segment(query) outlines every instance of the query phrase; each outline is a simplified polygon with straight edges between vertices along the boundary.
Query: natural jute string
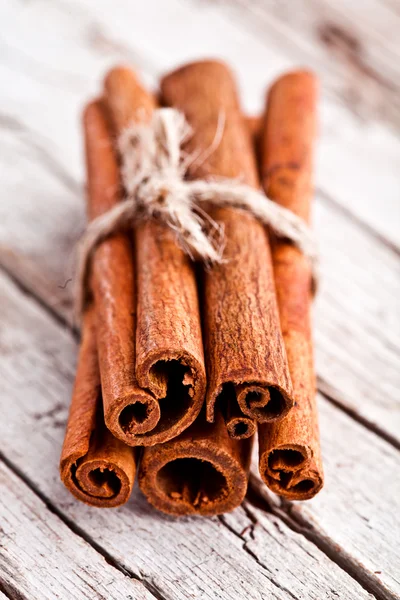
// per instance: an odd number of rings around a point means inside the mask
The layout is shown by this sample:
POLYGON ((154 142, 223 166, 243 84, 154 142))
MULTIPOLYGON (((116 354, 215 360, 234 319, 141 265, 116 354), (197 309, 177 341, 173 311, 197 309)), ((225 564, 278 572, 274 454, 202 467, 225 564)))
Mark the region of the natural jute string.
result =
POLYGON ((220 179, 186 180, 185 176, 189 166, 197 161, 199 157, 187 156, 181 147, 191 134, 191 130, 183 114, 174 109, 163 108, 155 111, 150 124, 134 124, 125 130, 119 138, 118 144, 121 160, 122 179, 126 195, 126 199, 107 212, 90 222, 78 248, 76 304, 76 316, 81 317, 86 298, 87 277, 90 261, 95 248, 107 237, 132 225, 140 219, 156 219, 164 223, 175 232, 178 243, 191 258, 209 264, 223 262, 224 236, 222 228, 201 208, 202 203, 209 203, 221 207, 236 207, 250 213, 266 226, 277 236, 291 242, 310 260, 315 290, 318 279, 318 254, 314 236, 306 223, 292 212, 267 198, 264 193, 234 180, 220 179))

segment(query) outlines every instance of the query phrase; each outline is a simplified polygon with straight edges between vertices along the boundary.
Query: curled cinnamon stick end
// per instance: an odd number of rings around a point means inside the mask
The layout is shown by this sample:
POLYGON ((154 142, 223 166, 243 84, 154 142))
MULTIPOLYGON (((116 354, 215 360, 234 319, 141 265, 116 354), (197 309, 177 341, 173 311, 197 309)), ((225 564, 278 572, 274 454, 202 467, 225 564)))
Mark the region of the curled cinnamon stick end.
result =
POLYGON ((150 503, 161 511, 175 515, 194 515, 211 516, 230 511, 240 505, 246 493, 252 443, 251 437, 240 442, 229 437, 222 414, 217 413, 214 424, 207 423, 203 412, 193 425, 178 437, 164 444, 144 449, 138 477, 140 487, 150 503))
MULTIPOLYGON (((293 445, 287 446, 276 446, 268 451, 263 451, 260 455, 259 468, 261 477, 271 490, 280 495, 292 500, 304 500, 309 499, 316 495, 323 485, 323 478, 321 469, 321 465, 316 463, 311 454, 311 447, 306 445, 293 445)), ((261 436, 265 433, 261 431, 259 434, 261 436)))
POLYGON ((83 319, 82 339, 78 361, 77 371, 70 412, 60 463, 61 479, 70 492, 81 501, 94 506, 105 507, 114 507, 126 503, 131 493, 135 476, 137 461, 137 450, 127 446, 113 436, 104 425, 101 401, 101 391, 97 352, 96 348, 95 317, 93 310, 89 310, 83 319))
MULTIPOLYGON (((323 474, 319 438, 312 336, 310 311, 312 302, 310 266, 306 258, 294 247, 284 241, 274 240, 272 251, 276 289, 282 329, 294 391, 295 405, 283 421, 259 426, 259 465, 261 478, 272 490, 288 498, 300 500, 310 498, 320 490, 323 484, 323 474)), ((265 119, 260 135, 261 156, 260 167, 264 189, 269 197, 304 219, 309 220, 313 185, 312 170, 312 157, 316 127, 317 80, 310 72, 300 71, 286 75, 278 80, 270 89, 265 119)))
MULTIPOLYGON (((252 216, 237 209, 210 207, 209 212, 213 219, 223 225, 225 236, 224 262, 204 271, 204 329, 207 361, 208 387, 206 399, 208 421, 213 422, 215 409, 223 402, 226 386, 233 386, 243 416, 263 423, 282 418, 293 406, 292 389, 277 308, 269 243, 265 229, 252 216)), ((259 185, 255 156, 248 131, 240 110, 234 78, 226 66, 216 61, 205 61, 186 65, 163 78, 160 84, 164 103, 182 110, 194 132, 185 149, 199 158, 192 162, 189 173, 192 178, 222 177, 238 179, 254 187, 259 185)), ((235 435, 234 427, 230 432, 235 435)))
MULTIPOLYGON (((153 395, 144 390, 138 385, 135 374, 135 341, 136 319, 135 284, 131 244, 126 234, 118 233, 108 238, 96 249, 91 263, 90 276, 90 285, 96 317, 97 341, 103 399, 104 416, 107 427, 115 436, 132 445, 137 445, 136 437, 154 429, 160 418, 160 407, 153 395)), ((117 161, 113 146, 112 134, 102 101, 94 101, 86 107, 83 118, 86 150, 88 201, 88 211, 90 220, 97 217, 116 205, 121 199, 120 181, 117 161)))
POLYGON ((237 439, 245 439, 254 435, 257 429, 255 420, 251 417, 244 415, 241 409, 236 398, 236 391, 233 384, 228 383, 224 387, 219 399, 219 407, 227 428, 230 437, 237 439))
MULTIPOLYGON (((194 268, 190 260, 177 244, 174 233, 164 225, 154 220, 136 224, 133 235, 135 249, 137 284, 136 360, 135 365, 137 379, 140 386, 149 391, 157 404, 159 412, 158 422, 144 433, 137 431, 129 436, 129 443, 151 445, 171 439, 188 427, 199 414, 204 398, 206 382, 199 308, 194 268)), ((114 132, 117 137, 129 124, 149 121, 155 106, 153 95, 145 90, 130 69, 119 67, 109 71, 104 84, 104 93, 114 132)), ((124 415, 129 422, 129 410, 125 409, 124 415)))

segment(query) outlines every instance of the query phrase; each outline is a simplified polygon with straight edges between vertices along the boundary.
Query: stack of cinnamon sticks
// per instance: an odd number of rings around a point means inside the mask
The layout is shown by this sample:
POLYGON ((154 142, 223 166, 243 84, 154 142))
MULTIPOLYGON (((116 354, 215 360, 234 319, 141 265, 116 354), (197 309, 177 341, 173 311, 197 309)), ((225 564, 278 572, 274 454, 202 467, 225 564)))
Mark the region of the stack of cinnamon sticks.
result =
MULTIPOLYGON (((260 476, 271 490, 293 500, 313 497, 323 485, 315 393, 315 381, 310 316, 312 297, 312 279, 309 261, 287 241, 275 239, 252 215, 237 208, 206 207, 208 215, 223 227, 225 238, 224 261, 211 267, 195 263, 181 248, 171 227, 155 219, 135 222, 131 231, 120 231, 105 239, 95 252, 91 262, 76 379, 61 460, 61 478, 69 490, 82 501, 95 506, 113 507, 128 501, 137 473, 139 485, 151 504, 165 512, 176 515, 224 513, 238 506, 245 497, 254 435, 258 431, 260 476)), ((310 72, 300 71, 282 76, 270 89, 264 116, 254 121, 243 117, 233 76, 225 65, 214 60, 186 65, 163 78, 157 98, 145 89, 131 70, 117 67, 107 74, 101 96, 86 107, 83 122, 86 151, 89 221, 105 213, 124 199, 117 139, 131 123, 149 123, 159 103, 181 110, 194 132, 184 148, 192 158, 187 175, 194 180, 218 177, 239 180, 255 188, 262 186, 267 196, 309 222, 312 193, 312 160, 316 123, 317 81, 310 72), (218 144, 214 144, 222 113, 224 123, 218 144)))

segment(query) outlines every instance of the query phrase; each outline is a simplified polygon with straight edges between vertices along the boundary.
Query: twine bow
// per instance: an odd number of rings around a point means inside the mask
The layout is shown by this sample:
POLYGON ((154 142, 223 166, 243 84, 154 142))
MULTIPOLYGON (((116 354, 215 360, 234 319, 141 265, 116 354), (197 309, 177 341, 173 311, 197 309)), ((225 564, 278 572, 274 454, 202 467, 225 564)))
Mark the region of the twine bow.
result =
POLYGON ((270 200, 263 192, 231 179, 213 179, 185 180, 185 174, 194 157, 185 154, 182 147, 192 132, 183 114, 175 109, 163 108, 155 111, 149 124, 133 124, 121 134, 118 143, 121 160, 121 173, 126 195, 126 199, 107 212, 90 222, 80 244, 78 253, 76 311, 80 316, 84 307, 87 275, 91 257, 96 247, 107 237, 132 225, 140 219, 156 219, 164 223, 175 232, 178 243, 191 258, 209 264, 214 264, 223 262, 224 234, 221 225, 215 222, 202 208, 201 204, 208 203, 221 207, 236 207, 250 213, 266 226, 278 237, 286 239, 299 249, 310 261, 315 289, 318 279, 318 255, 315 239, 307 224, 291 211, 270 200))

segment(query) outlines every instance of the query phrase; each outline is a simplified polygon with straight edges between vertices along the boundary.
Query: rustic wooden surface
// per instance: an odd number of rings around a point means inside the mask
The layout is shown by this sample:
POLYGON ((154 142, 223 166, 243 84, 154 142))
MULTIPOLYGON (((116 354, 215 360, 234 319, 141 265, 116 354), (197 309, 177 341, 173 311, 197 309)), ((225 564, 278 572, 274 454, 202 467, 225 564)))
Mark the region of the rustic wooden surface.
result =
POLYGON ((395 0, 300 0, 295 3, 284 0, 181 0, 111 3, 106 0, 3 0, 0 6, 1 27, 0 38, 0 166, 2 189, 0 208, 0 408, 0 598, 35 599, 49 598, 266 599, 400 598, 400 477, 399 473, 400 425, 399 311, 400 283, 400 174, 399 43, 400 10, 395 0), (146 82, 153 85, 161 73, 186 60, 213 55, 229 60, 238 74, 247 111, 256 112, 261 106, 266 85, 284 70, 303 64, 317 70, 324 84, 317 166, 317 189, 314 222, 320 241, 324 278, 314 313, 322 442, 326 473, 326 488, 312 502, 289 504, 267 493, 255 482, 243 506, 222 518, 176 520, 156 513, 136 490, 127 506, 109 511, 84 507, 66 492, 59 480, 58 463, 76 361, 77 341, 71 327, 71 264, 73 247, 84 226, 83 190, 84 179, 79 117, 84 102, 96 92, 106 68, 124 61, 141 69, 146 82))

